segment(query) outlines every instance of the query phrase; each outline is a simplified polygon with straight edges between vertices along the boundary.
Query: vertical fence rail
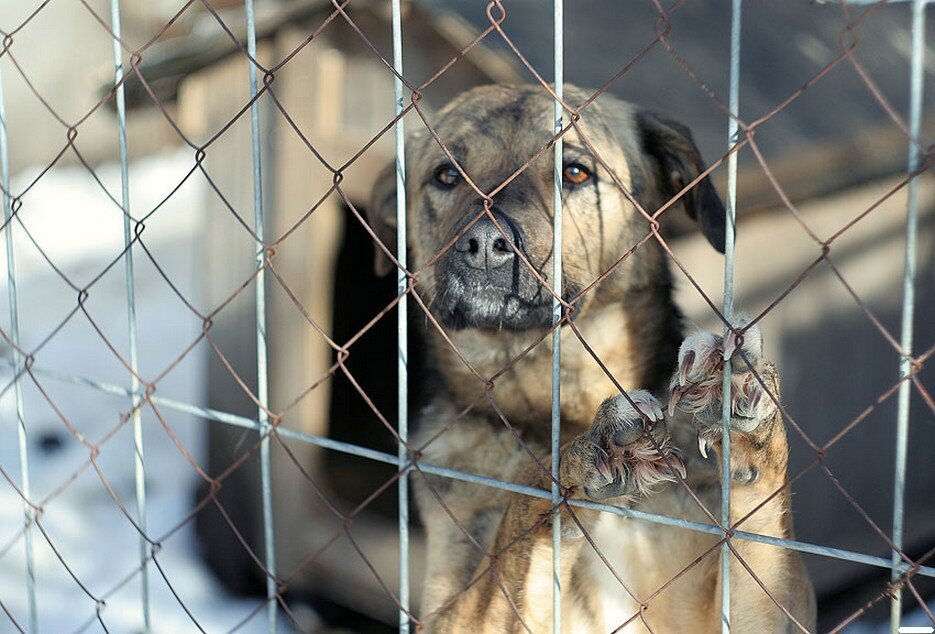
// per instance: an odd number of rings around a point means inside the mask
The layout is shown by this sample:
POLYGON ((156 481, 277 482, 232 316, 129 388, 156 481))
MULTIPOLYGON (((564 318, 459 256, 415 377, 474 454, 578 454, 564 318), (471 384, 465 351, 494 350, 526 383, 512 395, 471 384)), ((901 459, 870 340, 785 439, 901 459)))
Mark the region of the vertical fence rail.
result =
MULTIPOLYGON (((724 292, 723 308, 725 317, 733 324, 733 288, 737 177, 737 151, 728 156, 728 180, 726 196, 724 292)), ((726 530, 731 526, 730 492, 731 488, 731 447, 730 436, 731 404, 731 360, 726 358, 723 371, 722 398, 721 502, 721 521, 726 530)), ((733 0, 731 19, 730 70, 728 136, 728 149, 738 142, 739 92, 741 15, 741 0, 733 0)), ((731 588, 730 572, 731 550, 726 540, 722 545, 720 554, 721 572, 721 630, 723 634, 729 634, 731 627, 731 612, 730 608, 731 588)), ((725 328, 725 341, 729 332, 725 328)))
POLYGON ((138 348, 134 264, 132 247, 132 230, 130 210, 128 152, 126 128, 126 111, 123 81, 124 73, 122 51, 119 39, 121 35, 121 24, 119 0, 110 0, 113 54, 115 68, 114 77, 116 88, 115 99, 117 115, 121 189, 121 205, 123 217, 124 240, 126 251, 124 255, 129 346, 130 381, 134 454, 134 471, 137 520, 140 530, 144 533, 139 536, 139 553, 141 564, 141 608, 144 632, 150 632, 152 628, 149 585, 148 554, 148 542, 145 535, 147 528, 144 447, 140 406, 141 399, 138 369, 138 348))
POLYGON ((31 495, 24 401, 21 378, 25 370, 25 361, 20 353, 19 325, 13 238, 12 231, 13 202, 11 196, 11 179, 9 161, 7 122, 3 89, 2 69, 0 69, 0 182, 2 182, 2 198, 4 222, 6 226, 5 237, 8 291, 10 318, 10 336, 12 347, 14 378, 14 394, 16 410, 21 492, 25 499, 23 503, 26 529, 24 535, 25 561, 27 574, 26 589, 29 611, 27 625, 27 630, 31 633, 38 632, 38 613, 32 524, 34 519, 34 511, 28 501, 31 495))
MULTIPOLYGON (((397 364, 398 386, 397 404, 399 444, 397 454, 400 469, 408 470, 406 443, 408 439, 408 344, 407 245, 405 157, 405 131, 403 118, 399 116, 403 109, 402 54, 402 33, 400 0, 392 0, 393 65, 396 72, 394 79, 394 113, 398 118, 395 125, 396 159, 396 182, 397 258, 401 267, 397 271, 397 293, 401 296, 397 308, 397 364)), ((401 634, 410 632, 409 610, 410 606, 409 561, 409 503, 408 478, 405 472, 399 479, 398 488, 399 572, 400 579, 399 596, 400 605, 399 626, 401 634)))
POLYGON ((277 603, 276 562, 272 502, 272 492, 269 439, 270 427, 268 411, 267 338, 266 322, 264 221, 259 110, 257 70, 253 60, 257 60, 255 14, 253 0, 245 0, 248 54, 252 59, 248 61, 251 104, 251 131, 253 162, 253 184, 256 243, 256 264, 259 270, 255 280, 256 330, 257 398, 259 402, 258 417, 262 439, 260 449, 260 467, 265 566, 267 570, 266 582, 268 619, 269 631, 274 634, 277 628, 277 603))
MULTIPOLYGON (((560 377, 561 359, 561 326, 552 332, 552 393, 551 416, 551 499, 554 510, 552 527, 553 569, 553 633, 558 634, 562 630, 561 609, 561 506, 562 493, 559 483, 560 463, 561 403, 560 377)), ((561 300, 563 294, 562 273, 562 229, 563 203, 562 198, 563 176, 563 137, 557 137, 554 147, 553 243, 552 283, 554 294, 552 301, 553 325, 562 319, 563 308, 561 300)), ((563 128, 563 62, 564 58, 563 11, 563 0, 554 0, 553 7, 554 88, 557 98, 554 103, 554 131, 557 135, 563 128)))
MULTIPOLYGON (((892 580, 896 581, 905 569, 898 552, 903 548, 905 477, 906 472, 910 408, 911 382, 908 378, 912 370, 913 323, 914 313, 914 290, 916 270, 916 249, 918 226, 918 175, 909 181, 907 189, 906 239, 903 287, 901 333, 901 345, 903 353, 900 363, 900 377, 902 381, 899 388, 897 408, 896 443, 893 509, 893 527, 892 580)), ((918 169, 921 157, 921 128, 923 96, 925 32, 925 10, 926 0, 913 0, 912 6, 910 82, 910 97, 908 171, 911 175, 918 169)), ((901 591, 898 587, 893 590, 891 605, 891 628, 894 633, 898 631, 901 615, 901 591)))

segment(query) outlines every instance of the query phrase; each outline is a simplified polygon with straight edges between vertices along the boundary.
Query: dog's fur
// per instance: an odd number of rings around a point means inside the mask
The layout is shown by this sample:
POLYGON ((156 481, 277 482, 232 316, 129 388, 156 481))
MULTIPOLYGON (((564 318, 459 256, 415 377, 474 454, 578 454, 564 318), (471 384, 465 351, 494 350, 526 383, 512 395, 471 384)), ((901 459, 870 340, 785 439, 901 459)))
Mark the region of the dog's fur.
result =
MULTIPOLYGON (((553 134, 552 98, 539 87, 486 86, 462 94, 439 113, 432 126, 469 178, 485 193, 494 189, 539 152, 538 159, 492 196, 496 230, 505 240, 477 261, 477 244, 464 237, 488 230, 482 200, 461 174, 450 172, 449 158, 425 129, 411 134, 407 142, 407 201, 411 268, 422 270, 417 288, 451 341, 429 325, 431 355, 442 384, 423 413, 415 446, 428 442, 423 461, 548 490, 551 349, 547 343, 536 346, 506 371, 506 367, 542 337, 551 319, 551 296, 515 254, 518 250, 548 283, 551 272, 553 152, 542 150, 553 134), (483 377, 493 377, 492 389, 477 378, 459 354, 483 377), (509 260, 498 268, 488 262, 493 257, 509 260), (453 184, 439 184, 440 169, 453 184)), ((430 630, 452 632, 548 631, 551 626, 552 566, 549 501, 446 478, 413 480, 429 544, 422 614, 430 630)), ((671 440, 661 421, 641 436, 641 415, 620 398, 603 401, 618 390, 568 326, 562 329, 561 406, 562 423, 561 482, 573 498, 599 500, 707 523, 711 522, 679 483, 660 484, 687 470, 685 481, 717 518, 720 513, 718 458, 701 459, 695 441, 702 432, 719 452, 719 396, 705 412, 688 415, 678 402, 667 419, 671 440)), ((562 511, 562 618, 567 632, 611 631, 641 610, 621 581, 646 605, 629 627, 659 632, 718 631, 720 615, 719 549, 714 535, 577 508, 562 511)), ((651 227, 588 149, 590 143, 627 190, 651 213, 699 176, 704 164, 686 127, 603 94, 584 111, 579 126, 564 136, 564 162, 586 166, 594 178, 564 191, 563 289, 570 300, 649 233, 651 227)), ((656 241, 650 238, 577 302, 572 320, 599 359, 628 392, 642 388, 664 396, 674 370, 682 337, 681 315, 672 300, 672 280, 666 256, 656 241)), ((781 417, 767 396, 761 399, 754 422, 732 432, 732 519, 742 518, 784 484, 788 449, 781 417)), ((797 552, 735 539, 732 545, 774 596, 806 628, 814 626, 814 598, 797 552)), ((731 567, 733 631, 778 633, 795 627, 735 558, 731 567)), ((680 203, 718 250, 723 250, 724 208, 707 177, 686 193, 680 203)), ((395 244, 395 172, 391 167, 379 177, 368 213, 375 232, 392 251, 395 244)), ((764 503, 740 528, 777 537, 792 538, 789 498, 785 491, 764 503)), ((778 375, 770 364, 757 362, 757 370, 778 393, 778 375)), ((641 412, 652 415, 656 406, 646 394, 637 393, 641 412)), ((566 99, 580 104, 588 93, 566 86, 566 99)), ((384 252, 377 250, 377 271, 391 269, 384 252)))

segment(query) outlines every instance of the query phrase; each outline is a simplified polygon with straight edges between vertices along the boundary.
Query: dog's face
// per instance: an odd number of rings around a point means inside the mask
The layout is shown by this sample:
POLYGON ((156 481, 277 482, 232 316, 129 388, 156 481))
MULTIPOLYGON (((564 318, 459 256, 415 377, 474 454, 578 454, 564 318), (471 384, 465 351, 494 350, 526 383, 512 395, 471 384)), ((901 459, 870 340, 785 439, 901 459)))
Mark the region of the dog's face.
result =
MULTIPOLYGON (((450 158, 425 129, 410 135, 407 145, 407 215, 411 269, 423 269, 418 282, 438 320, 449 329, 526 330, 550 325, 552 294, 542 285, 551 279, 553 234, 554 151, 544 148, 553 135, 553 100, 541 87, 486 86, 462 94, 439 113, 432 127, 451 154, 450 158), (473 186, 493 198, 489 215, 484 211, 484 199, 473 186)), ((563 137, 563 296, 576 301, 577 317, 585 312, 599 292, 576 296, 606 271, 651 230, 648 222, 589 148, 590 144, 622 185, 650 214, 699 175, 704 166, 687 128, 604 95, 585 110, 579 123, 582 134, 573 129, 563 137)), ((682 203, 717 249, 723 250, 724 209, 707 177, 686 194, 682 203)), ((372 226, 388 247, 395 247, 395 169, 392 165, 378 179, 369 213, 372 226)), ((647 271, 646 250, 642 247, 618 265, 598 287, 615 286, 616 295, 651 281, 655 271, 647 271)), ((566 87, 566 100, 578 104, 588 96, 583 90, 566 87)), ((378 249, 377 270, 387 272, 393 267, 378 249)))

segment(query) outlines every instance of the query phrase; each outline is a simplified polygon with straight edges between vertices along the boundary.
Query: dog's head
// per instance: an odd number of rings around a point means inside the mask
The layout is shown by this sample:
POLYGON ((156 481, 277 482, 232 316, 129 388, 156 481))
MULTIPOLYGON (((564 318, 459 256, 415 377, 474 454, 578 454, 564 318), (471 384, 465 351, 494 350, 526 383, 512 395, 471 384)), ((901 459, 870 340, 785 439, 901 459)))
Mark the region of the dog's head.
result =
MULTIPOLYGON (((451 157, 425 129, 410 134, 407 143, 407 213, 410 267, 425 268, 418 279, 434 313, 448 329, 526 330, 550 325, 552 296, 541 284, 550 280, 552 263, 554 152, 544 147, 554 134, 553 99, 540 87, 485 86, 462 94, 439 112, 433 127, 451 157), (484 200, 475 187, 493 198, 489 214, 485 213, 484 200)), ((571 129, 563 138, 563 288, 566 299, 575 299, 579 317, 593 303, 651 283, 659 271, 647 259, 653 245, 644 245, 623 261, 593 291, 578 297, 579 292, 597 279, 650 231, 650 225, 614 179, 650 214, 698 177, 705 167, 687 127, 603 94, 583 112, 579 125, 583 134, 571 129), (613 172, 613 176, 588 148, 589 144, 613 172)), ((717 250, 724 252, 724 208, 708 178, 701 179, 679 202, 717 250)), ((396 245, 396 171, 392 164, 379 176, 368 212, 373 230, 391 250, 396 245)), ((571 103, 582 103, 588 93, 567 85, 565 95, 571 103)), ((386 273, 393 268, 388 258, 377 249, 377 272, 386 273)))

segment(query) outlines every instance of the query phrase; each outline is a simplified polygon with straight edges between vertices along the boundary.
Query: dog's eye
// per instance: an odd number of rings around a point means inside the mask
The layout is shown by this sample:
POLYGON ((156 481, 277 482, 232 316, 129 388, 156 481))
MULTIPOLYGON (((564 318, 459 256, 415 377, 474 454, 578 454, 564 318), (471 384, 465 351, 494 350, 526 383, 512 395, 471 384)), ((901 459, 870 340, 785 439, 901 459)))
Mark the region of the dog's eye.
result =
POLYGON ((452 188, 460 182, 461 176, 457 169, 450 164, 445 164, 436 169, 435 174, 435 178, 438 184, 445 188, 452 188))
POLYGON ((592 178, 591 172, 584 166, 579 163, 568 163, 563 170, 563 178, 566 183, 573 186, 577 186, 583 184, 592 178))

